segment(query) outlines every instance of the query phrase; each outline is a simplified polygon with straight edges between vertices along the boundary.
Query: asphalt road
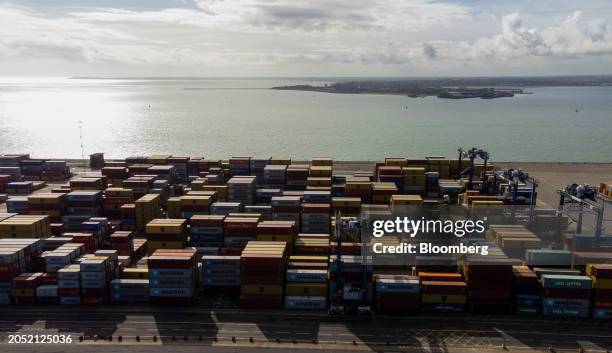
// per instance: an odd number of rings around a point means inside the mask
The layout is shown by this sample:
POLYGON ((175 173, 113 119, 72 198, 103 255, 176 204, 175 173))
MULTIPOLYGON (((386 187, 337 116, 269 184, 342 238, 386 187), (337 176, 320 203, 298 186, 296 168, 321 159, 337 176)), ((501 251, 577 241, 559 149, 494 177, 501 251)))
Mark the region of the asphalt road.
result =
MULTIPOLYGON (((168 348, 167 346, 152 346, 148 345, 136 346, 107 346, 100 345, 96 346, 88 346, 87 350, 93 353, 166 353, 172 352, 191 353, 269 353, 312 353, 316 352, 335 353, 346 353, 350 349, 334 349, 330 348, 316 349, 289 347, 277 348, 279 347, 246 347, 237 345, 222 347, 207 347, 203 350, 201 346, 185 346, 168 348)), ((406 348, 384 350, 384 352, 426 353, 497 353, 501 352, 510 353, 513 351, 499 349, 489 350, 466 348, 447 348, 443 350, 438 350, 434 349, 430 350, 420 348, 404 347, 406 348)), ((49 353, 83 353, 83 346, 76 345, 74 346, 50 346, 36 347, 30 346, 10 347, 2 352, 10 352, 21 353, 26 352, 49 353)), ((534 350, 520 350, 521 353, 542 352, 534 350)))
MULTIPOLYGON (((382 352, 419 350, 434 351, 448 351, 452 349, 500 350, 504 343, 509 350, 528 351, 532 349, 547 349, 550 345, 559 350, 564 349, 575 351, 582 347, 587 351, 604 351, 612 348, 612 323, 603 321, 558 319, 537 317, 460 315, 456 316, 364 317, 333 318, 324 313, 296 313, 285 311, 248 311, 232 309, 209 309, 201 307, 160 308, 144 307, 5 307, 0 309, 0 345, 14 349, 6 340, 9 334, 47 334, 60 333, 72 335, 75 342, 72 346, 82 348, 85 343, 97 352, 109 347, 172 346, 184 348, 207 346, 207 351, 230 347, 251 352, 250 348, 265 348, 268 353, 274 348, 315 350, 320 351, 347 350, 366 350, 382 352)), ((55 346, 36 346, 30 351, 53 351, 55 346)))

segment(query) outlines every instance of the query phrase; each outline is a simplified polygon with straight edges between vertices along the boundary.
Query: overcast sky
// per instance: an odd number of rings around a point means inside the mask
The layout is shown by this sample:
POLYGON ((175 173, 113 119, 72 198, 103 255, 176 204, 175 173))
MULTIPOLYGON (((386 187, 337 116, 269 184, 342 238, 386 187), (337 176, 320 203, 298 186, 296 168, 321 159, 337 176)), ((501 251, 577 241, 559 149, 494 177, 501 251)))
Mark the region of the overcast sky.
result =
POLYGON ((612 74, 612 1, 606 0, 312 0, 24 0, 4 2, 0 0, 0 76, 339 76, 437 76, 460 75, 581 74, 612 74))

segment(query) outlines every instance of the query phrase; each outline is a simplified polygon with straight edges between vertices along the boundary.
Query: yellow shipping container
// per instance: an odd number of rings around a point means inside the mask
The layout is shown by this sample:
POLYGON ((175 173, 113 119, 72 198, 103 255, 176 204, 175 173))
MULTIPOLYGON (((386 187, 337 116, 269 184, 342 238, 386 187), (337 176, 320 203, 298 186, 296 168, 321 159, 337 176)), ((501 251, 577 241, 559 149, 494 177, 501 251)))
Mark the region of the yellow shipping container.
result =
POLYGON ((312 177, 331 177, 332 175, 332 167, 330 166, 314 166, 310 167, 309 175, 312 177))
POLYGON ((307 185, 310 186, 318 186, 331 187, 332 185, 332 178, 330 177, 308 177, 307 180, 307 185))
POLYGON ((312 159, 312 166, 333 166, 333 159, 325 157, 316 157, 312 159))
POLYGON ((593 288, 597 289, 612 290, 612 279, 598 279, 592 276, 591 277, 593 280, 593 288))
POLYGON ((206 179, 196 179, 190 183, 190 188, 193 190, 199 191, 203 191, 206 184, 206 179))
POLYGON ((158 194, 146 194, 139 198, 140 199, 136 200, 136 204, 146 204, 159 203, 160 201, 160 195, 158 194))
POLYGON ((331 186, 310 186, 310 185, 306 187, 307 192, 308 191, 331 191, 331 186))
POLYGON ((12 296, 15 297, 35 297, 36 295, 36 290, 33 288, 13 288, 11 292, 12 296))
POLYGON ((395 166, 406 167, 407 165, 407 159, 405 158, 385 158, 385 165, 388 166, 395 166))
POLYGON ((406 177, 407 176, 425 176, 426 173, 426 169, 422 167, 405 167, 403 168, 402 169, 402 175, 406 177))
POLYGON ((189 196, 184 196, 180 197, 180 205, 183 206, 189 206, 193 205, 202 206, 207 206, 211 204, 212 202, 212 197, 210 196, 197 196, 187 195, 189 196))
POLYGON ((29 196, 27 200, 29 205, 54 205, 59 206, 63 204, 65 198, 65 194, 53 193, 42 193, 29 196))
POLYGON ((421 196, 419 195, 392 195, 391 198, 391 205, 393 206, 404 205, 421 205, 423 204, 423 200, 421 196))
POLYGON ((327 283, 287 283, 286 288, 286 296, 327 296, 327 283))
POLYGON ((182 219, 156 219, 149 222, 146 226, 146 233, 157 234, 178 234, 182 233, 185 229, 186 224, 186 220, 182 219))
POLYGON ((108 197, 118 197, 133 198, 134 194, 132 189, 126 189, 118 187, 110 187, 112 188, 107 188, 105 191, 105 196, 108 197))
POLYGON ((180 218, 181 209, 180 208, 181 198, 179 197, 172 197, 167 200, 167 213, 169 218, 180 218))
POLYGON ((207 191, 216 191, 218 197, 220 201, 223 200, 223 201, 227 199, 228 193, 228 186, 226 185, 204 185, 202 190, 207 191))
POLYGON ((0 238, 38 238, 50 236, 51 231, 50 228, 50 218, 46 215, 16 215, 0 222, 0 238))
POLYGON ((298 255, 294 255, 289 257, 289 261, 294 262, 315 263, 328 263, 330 257, 326 256, 320 256, 298 255))
POLYGON ((373 202, 376 204, 388 204, 390 201, 390 195, 374 195, 372 198, 373 202))
MULTIPOLYGON (((346 182, 346 190, 372 190, 373 187, 372 182, 368 181, 352 181, 352 180, 346 182)), ((367 178, 362 178, 365 179, 367 178)))
POLYGON ((360 207, 361 205, 361 199, 357 197, 358 198, 348 197, 333 197, 332 200, 332 206, 335 207, 360 207))
POLYGON ((149 277, 148 268, 125 268, 122 273, 121 278, 126 279, 148 279, 149 277))

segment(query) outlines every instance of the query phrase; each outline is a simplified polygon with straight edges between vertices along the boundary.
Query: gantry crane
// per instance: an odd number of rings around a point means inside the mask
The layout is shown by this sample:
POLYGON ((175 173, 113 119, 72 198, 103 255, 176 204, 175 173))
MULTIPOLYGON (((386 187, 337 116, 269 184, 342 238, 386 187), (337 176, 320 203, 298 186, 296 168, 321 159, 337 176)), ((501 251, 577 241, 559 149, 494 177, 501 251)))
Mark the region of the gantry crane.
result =
POLYGON ((458 172, 457 174, 460 179, 463 174, 468 173, 468 189, 472 190, 474 181, 475 167, 474 161, 475 163, 476 158, 482 159, 484 164, 483 166, 482 181, 482 186, 481 193, 487 194, 488 190, 488 184, 486 178, 487 163, 490 157, 488 152, 478 148, 474 147, 468 150, 464 150, 463 148, 458 148, 459 160, 458 172), (470 158, 470 166, 464 170, 462 170, 462 162, 464 158, 470 158))
POLYGON ((341 234, 345 231, 352 232, 359 232, 361 240, 362 221, 359 217, 342 218, 341 211, 336 211, 335 225, 333 235, 333 239, 336 243, 335 253, 336 259, 335 267, 333 271, 335 286, 335 292, 330 297, 330 314, 369 314, 371 309, 368 300, 368 295, 367 291, 368 285, 368 272, 367 267, 368 265, 366 253, 362 248, 362 256, 360 266, 362 272, 360 286, 355 288, 347 286, 343 270, 342 238, 341 234))

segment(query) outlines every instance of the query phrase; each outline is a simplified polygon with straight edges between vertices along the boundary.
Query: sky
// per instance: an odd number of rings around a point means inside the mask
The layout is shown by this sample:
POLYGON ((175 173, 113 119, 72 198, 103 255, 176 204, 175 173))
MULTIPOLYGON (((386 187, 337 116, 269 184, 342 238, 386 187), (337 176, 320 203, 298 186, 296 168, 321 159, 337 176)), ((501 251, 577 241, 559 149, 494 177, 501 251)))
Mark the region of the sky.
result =
POLYGON ((612 0, 600 0, 285 0, 22 0, 0 1, 0 76, 101 76, 296 77, 376 76, 381 77, 612 74, 612 0))

